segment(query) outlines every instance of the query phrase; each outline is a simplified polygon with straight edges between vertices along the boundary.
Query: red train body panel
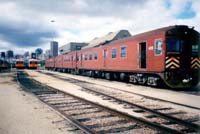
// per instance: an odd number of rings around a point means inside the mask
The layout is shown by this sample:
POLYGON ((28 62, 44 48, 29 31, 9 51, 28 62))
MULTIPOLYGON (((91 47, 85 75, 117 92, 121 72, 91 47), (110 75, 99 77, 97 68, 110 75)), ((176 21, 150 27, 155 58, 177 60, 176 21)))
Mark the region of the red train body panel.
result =
POLYGON ((78 74, 82 74, 86 73, 90 76, 106 77, 108 79, 115 77, 116 78, 123 80, 128 77, 129 81, 134 83, 138 83, 152 85, 157 85, 162 79, 167 86, 174 88, 181 88, 190 87, 195 85, 199 82, 200 54, 200 48, 199 33, 192 29, 185 26, 170 26, 155 30, 122 39, 111 42, 107 44, 96 47, 88 48, 76 51, 69 52, 68 54, 61 55, 53 59, 46 60, 46 68, 53 68, 64 71, 71 72, 78 74))
POLYGON ((67 54, 65 54, 63 55, 63 59, 62 60, 63 64, 63 68, 68 69, 72 69, 75 68, 73 69, 77 68, 77 64, 76 59, 77 61, 76 56, 76 52, 71 52, 67 54))
POLYGON ((99 48, 90 48, 79 51, 78 54, 79 59, 77 63, 78 63, 77 66, 80 69, 97 70, 105 69, 103 67, 103 61, 102 57, 103 53, 101 47, 97 47, 99 48), (97 55, 95 60, 94 56, 95 58, 94 54, 95 52, 97 55))
POLYGON ((47 59, 45 62, 45 67, 48 68, 52 69, 55 68, 55 59, 53 58, 49 58, 51 59, 47 59))
POLYGON ((151 72, 155 72, 164 71, 164 67, 165 51, 162 51, 162 54, 157 56, 154 53, 154 43, 155 39, 158 39, 165 40, 165 36, 163 31, 162 35, 161 33, 156 33, 153 35, 148 37, 148 39, 144 36, 143 38, 142 36, 136 37, 131 37, 117 41, 113 42, 110 44, 101 47, 84 49, 78 52, 78 57, 82 57, 83 58, 78 61, 78 68, 85 69, 98 70, 117 71, 121 72, 122 71, 126 72, 133 71, 139 71, 144 72, 148 71, 151 72), (147 59, 146 68, 141 68, 141 62, 139 58, 141 54, 139 50, 140 50, 139 45, 140 42, 146 42, 147 50, 146 49, 147 59), (126 56, 124 57, 120 57, 121 51, 121 47, 126 47, 127 51, 126 56), (112 59, 112 49, 115 48, 116 50, 116 57, 112 59), (97 59, 94 59, 94 54, 97 53, 98 57, 97 59), (92 54, 92 60, 90 60, 90 54, 92 54))
POLYGON ((60 55, 56 57, 55 56, 54 62, 55 60, 55 68, 62 68, 63 66, 63 57, 64 56, 60 55))

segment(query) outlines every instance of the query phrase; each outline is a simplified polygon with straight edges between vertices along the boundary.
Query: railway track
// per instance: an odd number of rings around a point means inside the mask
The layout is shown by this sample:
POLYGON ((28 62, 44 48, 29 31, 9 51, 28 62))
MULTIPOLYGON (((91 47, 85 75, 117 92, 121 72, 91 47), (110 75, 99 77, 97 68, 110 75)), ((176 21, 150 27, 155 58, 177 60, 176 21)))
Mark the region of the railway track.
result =
MULTIPOLYGON (((98 88, 94 88, 94 86, 87 86, 91 84, 91 83, 70 78, 66 78, 60 77, 56 75, 53 75, 53 76, 63 80, 65 80, 72 83, 82 87, 82 91, 84 91, 97 96, 101 96, 102 98, 112 102, 116 104, 117 103, 121 105, 125 105, 123 106, 128 109, 132 109, 134 113, 138 113, 142 114, 144 120, 148 120, 149 122, 153 122, 160 125, 171 129, 175 129, 179 132, 184 133, 198 133, 200 127, 198 123, 200 122, 199 120, 199 116, 192 116, 182 111, 178 111, 174 109, 169 107, 165 107, 158 105, 144 105, 140 99, 131 99, 130 100, 131 96, 127 97, 123 96, 122 97, 120 92, 115 90, 116 91, 105 90, 98 88)), ((53 74, 49 74, 47 75, 51 75, 53 74)))
MULTIPOLYGON (((152 97, 138 93, 130 92, 131 91, 126 91, 122 89, 118 88, 114 88, 107 85, 98 85, 105 88, 113 89, 115 91, 113 92, 120 91, 124 93, 130 94, 142 97, 147 99, 154 100, 162 102, 170 103, 172 104, 181 106, 186 107, 193 109, 200 110, 200 108, 198 107, 196 107, 188 105, 178 103, 171 101, 166 100, 153 97, 152 97)), ((94 85, 94 83, 88 82, 82 80, 78 80, 73 78, 70 78, 66 76, 65 77, 61 75, 54 74, 49 72, 38 71, 38 72, 52 76, 63 80, 72 81, 72 82, 75 81, 83 83, 85 83, 89 84, 94 85)), ((195 93, 197 93, 196 91, 195 93)), ((194 95, 194 92, 193 93, 194 95)))
POLYGON ((17 79, 25 91, 30 92, 37 96, 40 100, 51 107, 55 110, 59 112, 65 120, 69 121, 80 130, 78 133, 96 134, 113 133, 146 133, 150 134, 167 133, 180 133, 172 129, 168 129, 161 127, 156 124, 149 122, 141 121, 129 116, 129 115, 107 108, 95 103, 89 102, 83 99, 55 90, 40 84, 30 79, 27 74, 18 71, 17 75, 17 79))

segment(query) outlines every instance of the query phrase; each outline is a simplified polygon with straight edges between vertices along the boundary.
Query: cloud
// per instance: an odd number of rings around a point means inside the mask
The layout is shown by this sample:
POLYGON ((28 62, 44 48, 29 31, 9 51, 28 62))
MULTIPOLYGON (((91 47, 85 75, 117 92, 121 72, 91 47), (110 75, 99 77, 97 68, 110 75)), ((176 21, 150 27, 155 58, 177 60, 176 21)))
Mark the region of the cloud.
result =
POLYGON ((50 38, 55 36, 53 32, 37 32, 27 31, 23 29, 19 28, 17 28, 7 25, 6 26, 0 25, 0 31, 1 39, 3 39, 10 42, 10 43, 15 44, 17 47, 21 46, 19 47, 33 46, 37 46, 41 43, 43 43, 41 39, 43 37, 48 37, 50 38))
POLYGON ((178 19, 187 19, 194 18, 196 15, 196 13, 193 8, 194 0, 174 0, 176 1, 169 0, 165 0, 165 5, 167 9, 172 10, 172 14, 178 19))
MULTIPOLYGON (((43 1, 39 0, 0 0, 0 10, 5 13, 0 14, 0 42, 7 42, 18 52, 22 52, 28 49, 33 51, 37 47, 45 48, 45 49, 49 47, 49 41, 53 39, 59 41, 60 46, 71 41, 75 41, 86 42, 91 40, 96 37, 102 36, 111 31, 116 31, 122 29, 128 29, 132 34, 136 34, 142 32, 165 26, 179 24, 184 24, 194 26, 199 32, 200 28, 200 14, 199 7, 200 0, 153 0, 100 0, 47 0, 43 1), (54 23, 49 22, 55 19, 54 23)), ((10 48, 5 46, 3 48, 0 44, 0 52, 10 48)))
POLYGON ((196 12, 192 9, 192 2, 190 1, 189 3, 188 1, 184 7, 183 11, 176 16, 179 20, 179 18, 183 19, 187 19, 192 18, 196 16, 196 12))

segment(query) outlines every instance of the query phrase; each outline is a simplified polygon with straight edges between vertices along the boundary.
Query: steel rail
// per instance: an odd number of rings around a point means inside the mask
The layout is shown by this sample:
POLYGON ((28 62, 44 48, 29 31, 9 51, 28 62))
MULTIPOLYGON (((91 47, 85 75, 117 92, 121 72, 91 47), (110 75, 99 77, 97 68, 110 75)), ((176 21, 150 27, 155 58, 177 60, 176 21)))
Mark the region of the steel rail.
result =
MULTIPOLYGON (((157 98, 141 94, 128 91, 123 90, 121 89, 108 86, 99 84, 100 85, 103 87, 109 88, 117 90, 128 93, 135 95, 141 96, 149 99, 161 101, 168 103, 174 104, 177 105, 186 107, 198 110, 200 110, 200 108, 198 107, 188 105, 175 102, 167 100, 157 98)), ((76 80, 80 82, 84 82, 90 84, 94 84, 91 82, 87 82, 82 80, 78 80, 74 78, 68 78, 70 77, 66 78, 60 78, 63 77, 68 77, 66 76, 61 76, 60 74, 56 74, 56 75, 51 72, 47 72, 39 71, 38 72, 49 75, 59 78, 65 80, 71 79, 76 80), (60 76, 55 76, 58 75, 60 76)))
MULTIPOLYGON (((169 134, 173 133, 180 134, 184 134, 183 132, 173 129, 169 128, 159 124, 145 120, 145 119, 133 116, 127 113, 120 111, 117 110, 106 106, 104 106, 101 104, 89 101, 88 100, 81 97, 79 97, 75 95, 70 94, 65 92, 62 93, 66 94, 70 96, 74 96, 72 97, 77 98, 81 100, 91 104, 97 106, 106 110, 112 113, 120 115, 120 116, 128 118, 130 120, 135 121, 139 123, 149 127, 156 130, 161 131, 164 133, 169 134)), ((54 88, 53 88, 47 85, 44 85, 52 89, 57 90, 59 90, 54 88)), ((34 79, 33 81, 35 81, 34 79)))
MULTIPOLYGON (((109 97, 109 98, 123 103, 134 106, 135 107, 142 109, 148 112, 152 112, 150 113, 155 114, 159 116, 169 120, 178 123, 176 124, 180 124, 196 131, 197 133, 199 130, 200 126, 196 124, 185 121, 172 116, 170 116, 166 114, 162 113, 152 109, 147 108, 143 106, 129 102, 122 99, 117 98, 107 94, 100 92, 97 91, 90 88, 87 87, 89 86, 81 85, 81 83, 88 83, 86 82, 75 79, 72 78, 72 80, 74 80, 74 82, 72 81, 67 81, 72 83, 80 86, 83 87, 83 88, 98 94, 104 95, 105 97, 109 97)), ((64 80, 68 80, 68 79, 57 77, 58 78, 64 80)))
MULTIPOLYGON (((97 134, 96 132, 81 124, 81 123, 74 119, 69 116, 60 110, 57 109, 51 105, 44 101, 38 96, 34 92, 30 91, 28 92, 30 92, 35 95, 36 95, 37 98, 45 104, 49 106, 51 108, 64 119, 68 121, 75 126, 87 134, 97 134)), ((21 80, 20 81, 17 73, 17 82, 20 86, 20 87, 26 91, 28 91, 28 90, 23 84, 21 80)))

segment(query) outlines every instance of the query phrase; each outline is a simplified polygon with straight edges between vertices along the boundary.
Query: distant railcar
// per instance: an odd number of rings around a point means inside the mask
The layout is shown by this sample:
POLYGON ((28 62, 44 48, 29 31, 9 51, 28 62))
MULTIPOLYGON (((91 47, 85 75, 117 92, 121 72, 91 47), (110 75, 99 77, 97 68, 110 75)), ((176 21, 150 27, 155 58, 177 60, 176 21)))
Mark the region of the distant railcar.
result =
POLYGON ((16 68, 19 69, 24 69, 25 68, 25 64, 24 60, 20 59, 17 59, 15 65, 16 68))
POLYGON ((193 28, 186 26, 178 25, 180 26, 171 26, 158 29, 147 32, 122 39, 117 40, 106 44, 95 47, 84 49, 77 51, 73 51, 55 58, 56 59, 50 59, 46 61, 47 65, 46 68, 53 68, 56 70, 62 70, 68 72, 74 72, 78 74, 86 74, 90 76, 99 77, 103 77, 107 79, 114 79, 127 80, 133 83, 145 84, 147 85, 156 86, 164 82, 168 86, 172 88, 188 88, 197 85, 199 81, 200 75, 200 40, 199 33, 193 28))
POLYGON ((1 60, 0 61, 0 70, 8 69, 10 66, 10 65, 7 61, 1 60))
POLYGON ((38 65, 38 61, 35 59, 29 59, 28 62, 28 68, 31 69, 37 69, 38 65))

